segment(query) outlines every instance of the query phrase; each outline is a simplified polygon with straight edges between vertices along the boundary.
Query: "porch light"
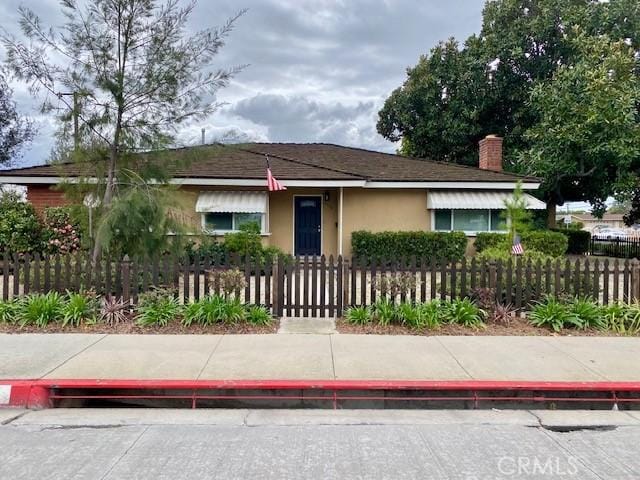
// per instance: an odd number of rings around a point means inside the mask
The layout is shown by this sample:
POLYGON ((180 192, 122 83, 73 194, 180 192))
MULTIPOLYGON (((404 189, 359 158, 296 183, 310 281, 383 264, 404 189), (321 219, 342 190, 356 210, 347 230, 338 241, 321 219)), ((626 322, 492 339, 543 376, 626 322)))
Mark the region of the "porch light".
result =
POLYGON ((327 189, 325 192, 324 190, 324 201, 327 202, 330 200, 330 193, 327 189))

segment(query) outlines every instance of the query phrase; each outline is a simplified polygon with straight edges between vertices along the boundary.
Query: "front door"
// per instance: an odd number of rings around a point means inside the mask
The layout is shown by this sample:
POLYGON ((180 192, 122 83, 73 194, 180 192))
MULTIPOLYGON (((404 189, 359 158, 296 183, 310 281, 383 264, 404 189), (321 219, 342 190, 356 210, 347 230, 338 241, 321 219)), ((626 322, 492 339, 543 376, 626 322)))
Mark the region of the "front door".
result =
POLYGON ((321 197, 317 196, 297 196, 293 198, 295 211, 294 218, 294 246, 296 255, 321 255, 321 197))

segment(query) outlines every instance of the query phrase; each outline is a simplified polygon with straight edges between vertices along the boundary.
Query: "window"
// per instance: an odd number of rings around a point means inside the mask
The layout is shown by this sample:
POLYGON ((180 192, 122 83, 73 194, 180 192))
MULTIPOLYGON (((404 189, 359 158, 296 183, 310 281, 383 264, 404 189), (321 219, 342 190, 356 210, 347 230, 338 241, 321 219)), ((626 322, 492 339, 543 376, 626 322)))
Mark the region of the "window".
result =
POLYGON ((204 231, 209 233, 218 232, 229 232, 239 230, 242 225, 253 222, 258 223, 261 231, 264 231, 263 219, 264 215, 261 213, 242 213, 220 212, 208 212, 202 214, 202 226, 204 231))
POLYGON ((435 210, 435 229, 442 231, 451 231, 452 219, 451 210, 435 210))
POLYGON ((470 233, 489 231, 503 231, 505 228, 505 222, 502 218, 502 210, 476 209, 439 209, 434 211, 434 227, 436 231, 462 231, 470 233))

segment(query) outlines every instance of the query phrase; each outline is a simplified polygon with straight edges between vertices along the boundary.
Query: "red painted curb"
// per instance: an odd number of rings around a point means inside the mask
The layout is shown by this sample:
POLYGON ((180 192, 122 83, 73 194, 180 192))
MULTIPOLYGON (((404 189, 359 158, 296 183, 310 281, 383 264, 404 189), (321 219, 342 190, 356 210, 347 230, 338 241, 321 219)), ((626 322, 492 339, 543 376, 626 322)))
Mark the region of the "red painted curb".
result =
POLYGON ((54 390, 68 389, 87 390, 97 389, 148 390, 321 390, 327 391, 390 390, 463 391, 481 392, 485 391, 588 392, 640 392, 640 382, 573 382, 515 381, 483 380, 479 381, 401 380, 386 381, 380 380, 169 380, 99 379, 36 379, 34 380, 0 380, 0 386, 10 387, 9 402, 0 406, 27 408, 46 408, 51 406, 50 396, 54 390))

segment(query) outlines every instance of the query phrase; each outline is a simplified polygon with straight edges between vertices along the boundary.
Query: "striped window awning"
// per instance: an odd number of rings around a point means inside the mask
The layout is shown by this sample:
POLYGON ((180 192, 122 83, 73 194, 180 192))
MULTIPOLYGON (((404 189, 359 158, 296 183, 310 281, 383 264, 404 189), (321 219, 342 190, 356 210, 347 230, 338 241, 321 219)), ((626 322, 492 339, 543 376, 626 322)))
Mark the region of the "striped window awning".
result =
POLYGON ((217 192, 201 192, 198 197, 196 204, 196 212, 203 213, 266 213, 267 209, 267 193, 249 191, 245 192, 231 191, 221 191, 217 192))
MULTIPOLYGON (((429 190, 427 194, 427 209, 505 209, 504 201, 512 198, 512 193, 508 192, 495 192, 453 191, 433 191, 429 190)), ((527 209, 536 210, 542 210, 547 208, 545 203, 528 194, 524 194, 527 204, 527 209)))

